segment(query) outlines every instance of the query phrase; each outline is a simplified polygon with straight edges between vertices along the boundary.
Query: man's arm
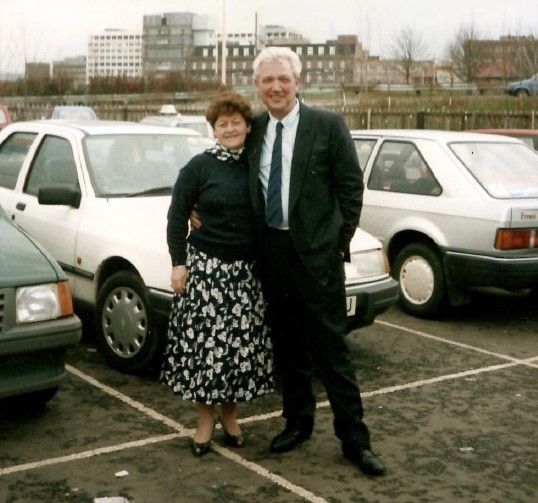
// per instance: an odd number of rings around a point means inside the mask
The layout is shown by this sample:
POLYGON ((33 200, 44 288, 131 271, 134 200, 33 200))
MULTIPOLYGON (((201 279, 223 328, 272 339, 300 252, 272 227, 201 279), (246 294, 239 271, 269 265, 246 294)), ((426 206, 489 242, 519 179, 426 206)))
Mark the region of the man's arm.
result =
POLYGON ((202 222, 199 215, 196 210, 197 205, 194 205, 194 206, 190 214, 189 221, 189 222, 191 229, 198 229, 202 226, 202 222))
POLYGON ((344 253, 348 252, 350 242, 358 226, 361 212, 364 188, 363 177, 353 140, 342 116, 337 115, 331 132, 331 141, 334 171, 334 184, 336 196, 343 219, 343 223, 338 242, 338 249, 344 253))

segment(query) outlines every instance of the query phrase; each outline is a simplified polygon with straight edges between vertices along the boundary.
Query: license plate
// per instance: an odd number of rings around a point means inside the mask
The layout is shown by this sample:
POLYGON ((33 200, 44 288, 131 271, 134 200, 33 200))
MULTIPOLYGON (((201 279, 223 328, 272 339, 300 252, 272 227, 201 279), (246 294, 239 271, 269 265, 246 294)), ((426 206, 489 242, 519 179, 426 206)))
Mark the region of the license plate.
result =
POLYGON ((355 296, 351 296, 346 298, 347 314, 347 316, 352 316, 355 314, 356 310, 356 306, 357 300, 355 296))

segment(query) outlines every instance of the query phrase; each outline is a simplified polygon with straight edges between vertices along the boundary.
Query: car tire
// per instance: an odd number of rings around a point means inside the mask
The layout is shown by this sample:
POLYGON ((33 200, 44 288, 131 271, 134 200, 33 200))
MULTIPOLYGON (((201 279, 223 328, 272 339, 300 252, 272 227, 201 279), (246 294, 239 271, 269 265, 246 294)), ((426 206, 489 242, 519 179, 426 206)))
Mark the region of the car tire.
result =
POLYGON ((122 271, 114 274, 105 281, 98 294, 96 305, 96 342, 106 361, 111 367, 126 373, 138 373, 149 370, 160 355, 162 345, 156 323, 151 320, 147 289, 139 276, 129 271, 122 271))
POLYGON ((525 97, 529 96, 529 92, 525 89, 520 88, 515 92, 515 96, 518 97, 525 97))
POLYGON ((405 246, 397 255, 392 268, 392 274, 399 283, 400 289, 399 303, 404 311, 415 316, 425 318, 438 317, 446 306, 447 298, 446 280, 440 255, 431 245, 418 242, 405 246))

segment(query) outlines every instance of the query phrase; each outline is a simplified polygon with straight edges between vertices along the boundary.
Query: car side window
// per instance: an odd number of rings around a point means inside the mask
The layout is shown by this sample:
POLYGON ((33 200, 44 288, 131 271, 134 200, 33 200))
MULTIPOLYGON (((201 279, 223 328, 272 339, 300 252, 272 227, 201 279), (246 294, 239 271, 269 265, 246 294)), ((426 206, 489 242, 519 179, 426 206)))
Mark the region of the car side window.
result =
POLYGON ((29 133, 22 132, 11 135, 0 147, 0 186, 9 189, 14 189, 21 169, 28 152, 36 136, 36 133, 29 133))
POLYGON ((78 181, 77 170, 71 146, 68 140, 59 137, 48 135, 43 140, 35 156, 24 190, 26 193, 37 196, 40 187, 47 185, 69 185, 79 187, 78 181))
POLYGON ((373 139, 355 138, 354 142, 358 157, 360 166, 362 171, 364 171, 377 140, 373 139))
POLYGON ((438 196, 442 191, 441 187, 428 166, 413 143, 406 142, 386 141, 382 145, 378 152, 372 168, 368 182, 368 189, 411 194, 438 196))

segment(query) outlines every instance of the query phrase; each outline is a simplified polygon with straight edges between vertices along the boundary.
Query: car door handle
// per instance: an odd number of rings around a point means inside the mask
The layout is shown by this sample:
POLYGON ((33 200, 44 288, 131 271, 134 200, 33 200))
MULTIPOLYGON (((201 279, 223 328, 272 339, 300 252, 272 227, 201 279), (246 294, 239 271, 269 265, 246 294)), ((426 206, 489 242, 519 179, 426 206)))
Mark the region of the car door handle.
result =
POLYGON ((26 204, 22 202, 18 202, 16 205, 16 209, 22 211, 24 211, 26 206, 26 204))

